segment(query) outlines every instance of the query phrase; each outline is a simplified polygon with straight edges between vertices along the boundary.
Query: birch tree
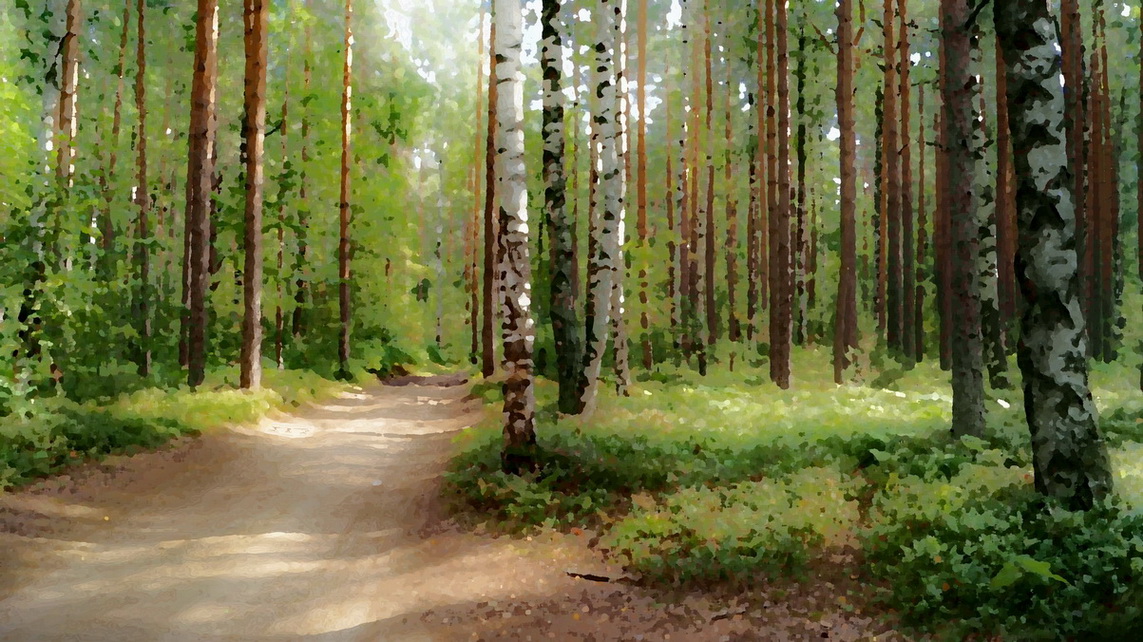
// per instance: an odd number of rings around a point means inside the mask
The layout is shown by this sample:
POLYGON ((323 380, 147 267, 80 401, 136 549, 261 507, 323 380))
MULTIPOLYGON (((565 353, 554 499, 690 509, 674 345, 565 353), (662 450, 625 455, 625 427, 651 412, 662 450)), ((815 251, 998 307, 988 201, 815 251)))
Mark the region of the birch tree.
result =
POLYGON ((1088 382, 1085 325, 1079 293, 1075 225, 1064 124, 1064 98, 1060 80, 1059 37, 1046 0, 1011 0, 996 6, 995 22, 1005 61, 1011 133, 1014 148, 1022 151, 1014 159, 1018 224, 1017 279, 1026 304, 1022 322, 1022 340, 1018 356, 1024 382, 1026 416, 1031 433, 1035 486, 1041 493, 1061 500, 1074 509, 1087 509, 1111 491, 1112 482, 1107 450, 1097 425, 1095 408, 1088 382))
POLYGON ((597 149, 599 173, 599 222, 593 229, 597 251, 589 256, 587 313, 585 320, 586 335, 583 368, 580 385, 580 413, 590 417, 596 407, 602 361, 606 348, 612 308, 611 302, 616 276, 622 268, 619 241, 622 200, 622 171, 618 151, 618 100, 614 57, 619 41, 619 21, 622 16, 621 0, 599 0, 593 13, 598 26, 593 80, 596 97, 592 145, 597 149))
POLYGON ((503 322, 505 378, 503 386, 505 419, 502 467, 506 473, 516 474, 533 467, 535 398, 533 374, 533 349, 535 330, 530 310, 531 277, 523 121, 523 74, 520 60, 523 32, 523 15, 520 0, 497 0, 495 15, 496 31, 494 46, 498 89, 496 97, 496 174, 504 258, 501 308, 505 311, 503 322))

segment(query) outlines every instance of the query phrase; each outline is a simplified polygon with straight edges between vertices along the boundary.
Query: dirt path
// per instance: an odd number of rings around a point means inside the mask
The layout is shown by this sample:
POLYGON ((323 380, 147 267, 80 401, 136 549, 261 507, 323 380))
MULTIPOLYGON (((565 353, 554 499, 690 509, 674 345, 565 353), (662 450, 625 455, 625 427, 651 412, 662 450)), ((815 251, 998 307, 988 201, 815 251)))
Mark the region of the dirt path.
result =
POLYGON ((710 601, 672 608, 657 603, 662 597, 638 588, 569 578, 565 569, 614 574, 576 537, 551 536, 545 540, 494 538, 459 532, 445 523, 438 498, 441 471, 448 458, 452 434, 473 422, 480 406, 465 400, 466 388, 425 386, 409 380, 404 387, 376 386, 357 390, 327 403, 251 427, 226 430, 164 451, 113 460, 15 494, 0 495, 0 640, 361 640, 644 639, 649 640, 860 639, 817 614, 812 621, 789 612, 755 613, 710 601), (770 619, 796 625, 798 635, 759 635, 758 625, 770 619))

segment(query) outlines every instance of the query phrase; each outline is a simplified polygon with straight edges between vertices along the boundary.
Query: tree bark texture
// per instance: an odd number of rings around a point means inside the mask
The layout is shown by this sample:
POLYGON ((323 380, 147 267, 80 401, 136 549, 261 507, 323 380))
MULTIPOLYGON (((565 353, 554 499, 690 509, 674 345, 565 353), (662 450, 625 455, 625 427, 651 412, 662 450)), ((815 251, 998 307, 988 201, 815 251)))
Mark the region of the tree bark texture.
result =
POLYGON ((953 405, 952 430, 954 435, 982 436, 985 425, 982 339, 981 332, 981 298, 978 268, 979 246, 979 216, 976 211, 975 178, 977 153, 973 128, 974 99, 977 83, 972 73, 972 34, 967 23, 969 8, 966 0, 941 0, 941 10, 944 19, 943 38, 946 48, 946 83, 943 96, 943 113, 948 127, 948 189, 952 309, 956 311, 951 338, 953 405))
POLYGON ((574 413, 578 403, 578 387, 582 348, 582 333, 572 283, 576 248, 573 242, 573 222, 569 219, 566 204, 566 178, 564 172, 565 140, 565 120, 561 79, 563 59, 559 22, 560 0, 544 0, 542 5, 540 59, 543 77, 544 123, 543 174, 545 189, 545 216, 551 239, 549 260, 550 278, 550 297, 549 304, 555 347, 559 389, 558 406, 562 413, 574 413))
POLYGON ((1088 385, 1085 328, 1078 287, 1078 257, 1075 247, 1075 227, 1064 124, 1064 97, 1060 82, 1061 64, 1057 54, 1058 36, 1046 0, 1012 0, 998 7, 994 18, 1006 61, 1011 133, 1015 152, 1016 199, 1019 225, 1016 276, 1027 305, 1023 314, 1019 361, 1024 380, 1025 410, 1032 438, 1033 467, 1038 491, 1061 500, 1073 508, 1086 509, 1110 492, 1112 483, 1106 446, 1097 426, 1096 410, 1088 385))
POLYGON ((261 386, 263 253, 262 228, 264 193, 264 170, 263 163, 266 113, 267 31, 269 8, 269 0, 244 0, 245 85, 244 98, 243 147, 245 159, 245 181, 243 297, 242 343, 240 357, 240 386, 245 389, 257 389, 261 386))
POLYGON ((206 307, 211 271, 209 244, 211 229, 211 207, 214 169, 216 121, 215 114, 216 105, 218 18, 217 0, 198 0, 194 66, 191 97, 191 111, 188 141, 189 146, 187 191, 188 197, 186 218, 190 241, 188 280, 189 287, 188 344, 187 357, 189 386, 196 387, 202 383, 205 376, 208 312, 206 307))

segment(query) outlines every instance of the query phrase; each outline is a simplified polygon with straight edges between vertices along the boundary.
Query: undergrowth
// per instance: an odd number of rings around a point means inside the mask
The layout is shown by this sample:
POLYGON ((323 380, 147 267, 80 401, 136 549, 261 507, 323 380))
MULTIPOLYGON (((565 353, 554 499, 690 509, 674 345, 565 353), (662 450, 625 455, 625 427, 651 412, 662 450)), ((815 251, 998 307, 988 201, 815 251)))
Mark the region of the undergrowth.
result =
POLYGON ((229 375, 214 373, 195 394, 185 387, 172 390, 149 388, 122 395, 107 403, 79 403, 62 398, 44 399, 25 413, 0 418, 0 490, 17 487, 89 459, 100 459, 110 454, 129 453, 160 446, 179 436, 194 435, 223 425, 255 422, 272 410, 289 408, 333 394, 341 386, 308 372, 266 370, 262 388, 257 391, 237 391, 229 375))
POLYGON ((1033 491, 1028 440, 1019 391, 990 391, 988 432, 984 439, 952 439, 948 432, 952 404, 945 373, 928 364, 894 374, 891 389, 833 386, 826 355, 807 350, 796 353, 795 371, 803 375, 790 392, 764 384, 762 370, 714 371, 705 380, 683 369, 663 368, 632 388, 630 398, 603 397, 593 420, 556 416, 554 383, 537 382, 539 471, 519 478, 500 473, 499 387, 489 382, 473 390, 490 405, 486 421, 459 437, 459 450, 447 476, 446 490, 461 515, 495 529, 513 531, 593 527, 600 532, 599 545, 649 583, 755 583, 799 576, 841 550, 855 554, 839 557, 862 561, 844 572, 863 576, 885 606, 902 614, 905 624, 954 640, 975 632, 998 633, 1014 639, 1107 637, 1111 639, 1143 639, 1143 466, 1143 406, 1132 371, 1102 366, 1093 375, 1103 431, 1111 449, 1119 496, 1083 515, 1047 503, 1033 491))

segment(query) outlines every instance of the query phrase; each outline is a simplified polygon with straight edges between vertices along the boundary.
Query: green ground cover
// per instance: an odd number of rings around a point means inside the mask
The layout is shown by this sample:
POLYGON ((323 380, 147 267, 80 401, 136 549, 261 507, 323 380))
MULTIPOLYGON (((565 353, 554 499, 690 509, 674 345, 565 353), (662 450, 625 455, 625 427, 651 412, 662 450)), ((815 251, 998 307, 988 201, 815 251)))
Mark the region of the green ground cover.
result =
POLYGON ((308 371, 266 370, 262 389, 253 392, 237 390, 236 373, 229 369, 225 372, 212 373, 199 391, 193 393, 186 387, 172 389, 148 388, 110 398, 95 399, 81 403, 58 397, 42 399, 27 406, 24 412, 0 417, 0 490, 5 490, 57 472, 89 459, 100 459, 109 454, 128 453, 160 446, 178 436, 198 434, 220 426, 255 422, 274 409, 286 409, 329 396, 344 388, 344 384, 330 381, 308 371))
POLYGON ((474 388, 488 403, 488 420, 461 436, 446 488, 464 516, 503 529, 593 527, 601 533, 600 546, 650 583, 747 585, 780 578, 798 578, 839 551, 851 551, 852 570, 878 587, 876 598, 902 615, 905 624, 960 640, 968 631, 992 631, 1020 639, 1143 635, 1143 404, 1135 372, 1122 365, 1098 366, 1091 376, 1117 475, 1117 496, 1086 515, 1048 504, 1034 492, 1027 434, 1018 390, 991 391, 989 432, 984 439, 953 440, 948 434, 952 400, 947 375, 930 363, 882 377, 866 386, 835 387, 826 351, 796 351, 794 389, 784 392, 765 382, 763 370, 714 371, 704 379, 686 370, 666 368, 634 386, 627 399, 605 394, 592 420, 556 417, 554 384, 538 381, 541 471, 519 479, 499 473, 500 424, 498 388, 490 382, 474 388))

